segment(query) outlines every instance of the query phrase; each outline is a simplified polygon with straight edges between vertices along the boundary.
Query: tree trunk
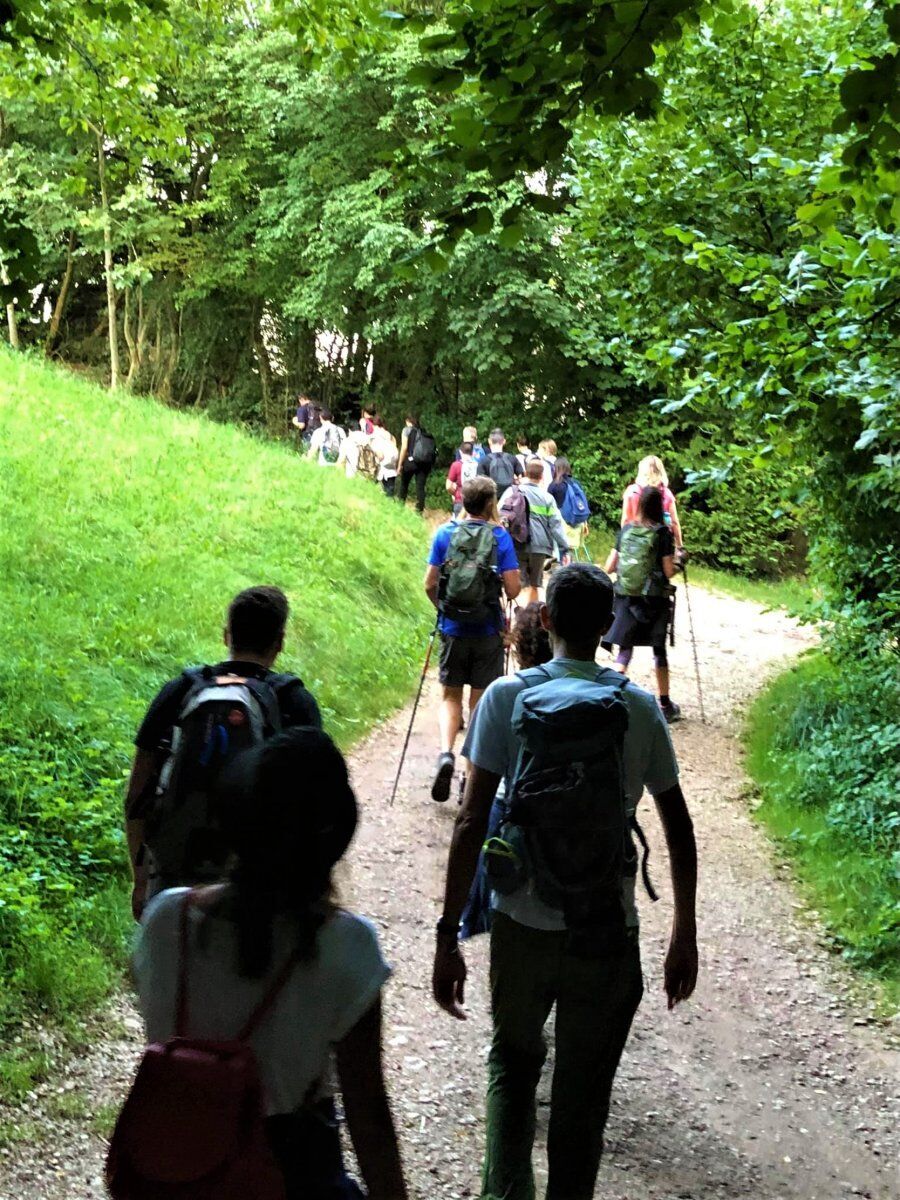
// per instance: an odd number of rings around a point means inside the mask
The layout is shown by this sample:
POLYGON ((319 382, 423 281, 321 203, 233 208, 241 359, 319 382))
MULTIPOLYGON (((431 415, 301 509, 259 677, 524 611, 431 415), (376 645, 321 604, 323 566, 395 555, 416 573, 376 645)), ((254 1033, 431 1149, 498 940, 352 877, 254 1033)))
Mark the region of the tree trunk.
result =
MULTIPOLYGON (((17 317, 14 303, 11 300, 6 306, 8 329, 10 346, 16 350, 20 349, 20 344, 17 325, 17 317)), ((10 277, 4 262, 0 261, 0 282, 7 288, 10 284, 10 277)))
POLYGON ((52 315, 45 343, 44 353, 49 358, 54 351, 67 301, 74 273, 74 260, 75 234, 74 229, 70 234, 68 243, 66 267, 52 315))
POLYGON ((113 275, 113 259, 112 236, 106 173, 106 155, 102 130, 98 130, 96 134, 98 157, 98 172, 103 222, 104 268, 106 282, 110 363, 110 389, 118 388, 120 372, 117 332, 116 307, 116 296, 113 275))

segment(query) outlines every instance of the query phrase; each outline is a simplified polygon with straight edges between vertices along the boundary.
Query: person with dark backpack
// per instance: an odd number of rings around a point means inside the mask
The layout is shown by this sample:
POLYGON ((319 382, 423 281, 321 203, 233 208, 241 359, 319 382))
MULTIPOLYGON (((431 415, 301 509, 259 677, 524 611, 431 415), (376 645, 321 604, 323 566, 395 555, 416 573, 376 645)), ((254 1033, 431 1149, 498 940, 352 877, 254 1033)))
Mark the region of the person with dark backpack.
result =
POLYGON ((675 912, 663 970, 669 1009, 692 995, 698 972, 695 916, 696 845, 667 726, 653 697, 595 660, 600 639, 610 624, 613 595, 610 579, 593 564, 573 564, 554 572, 541 616, 554 648, 551 662, 490 685, 477 708, 463 751, 471 767, 450 850, 442 916, 437 925, 432 984, 435 1001, 449 1014, 462 1020, 467 966, 459 944, 459 925, 483 844, 492 881, 491 962, 492 1045, 490 1051, 482 1196, 533 1200, 535 1189, 531 1158, 536 1129, 536 1090, 547 1051, 543 1029, 555 1005, 555 1056, 547 1145, 549 1198, 593 1200, 614 1076, 643 990, 635 897, 638 857, 633 841, 635 812, 645 787, 654 797, 669 850, 675 912), (484 845, 492 804, 501 779, 506 781, 504 811, 496 837, 484 845))
POLYGON ((317 704, 296 675, 275 673, 271 668, 282 649, 289 609, 287 598, 279 588, 254 586, 235 597, 228 609, 224 638, 230 657, 219 664, 188 668, 164 686, 152 702, 136 735, 136 750, 125 802, 127 840, 134 880, 132 906, 137 920, 147 900, 167 887, 219 880, 227 868, 231 850, 215 805, 216 784, 238 754, 292 725, 322 726, 317 704))
POLYGON ((424 512, 427 480, 437 461, 437 449, 434 437, 422 428, 416 415, 412 414, 406 417, 406 422, 401 438, 398 466, 399 477, 398 499, 405 504, 408 495, 410 484, 415 480, 416 496, 416 509, 420 514, 424 512))
POLYGON ((361 1200, 363 1193, 345 1171, 330 1080, 335 1064, 347 1125, 370 1200, 406 1200, 406 1187, 383 1074, 381 992, 390 974, 372 923, 334 904, 331 872, 350 844, 357 824, 357 807, 342 754, 321 730, 300 726, 276 736, 232 763, 221 797, 236 865, 226 883, 165 891, 147 907, 133 966, 149 1043, 111 1139, 105 1176, 112 1200, 361 1200))
POLYGON ((448 800, 455 766, 454 746, 462 725, 464 692, 468 686, 470 720, 486 687, 504 672, 504 621, 500 595, 514 600, 520 589, 518 564, 512 540, 500 523, 496 508, 496 488, 491 480, 478 477, 462 485, 463 510, 460 519, 446 523, 436 533, 430 551, 424 583, 426 594, 437 609, 441 644, 439 676, 443 691, 439 714, 440 754, 431 794, 437 803, 448 800))
POLYGON ((620 528, 606 564, 606 571, 616 573, 613 625, 604 638, 604 647, 619 646, 616 667, 623 673, 628 671, 635 646, 652 646, 660 706, 667 721, 671 723, 680 719, 682 709, 670 699, 670 677, 666 645, 671 612, 672 587, 669 582, 677 570, 674 534, 665 521, 663 497, 657 486, 647 486, 641 491, 637 519, 620 528))
POLYGON ((502 497, 505 491, 520 479, 521 471, 518 459, 505 451, 505 436, 500 428, 493 430, 489 436, 489 453, 482 458, 478 465, 478 474, 490 477, 495 483, 498 497, 502 497))

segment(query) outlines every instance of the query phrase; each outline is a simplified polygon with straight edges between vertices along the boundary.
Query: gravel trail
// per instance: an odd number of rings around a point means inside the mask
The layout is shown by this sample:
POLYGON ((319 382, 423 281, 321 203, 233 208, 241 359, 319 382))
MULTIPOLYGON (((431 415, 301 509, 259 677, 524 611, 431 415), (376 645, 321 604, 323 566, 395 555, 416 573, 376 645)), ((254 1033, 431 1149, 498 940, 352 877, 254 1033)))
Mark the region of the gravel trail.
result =
MULTIPOLYGON (((854 1196, 893 1200, 900 1196, 900 1055, 897 1026, 878 1020, 873 1003, 829 951, 766 838, 753 822, 737 737, 741 708, 770 673, 813 641, 779 612, 765 613, 756 605, 692 587, 708 724, 699 721, 685 611, 679 614, 679 642, 672 654, 674 695, 687 717, 673 732, 699 841, 701 974, 695 999, 669 1015, 661 992, 661 963, 672 904, 662 839, 651 804, 642 801, 642 821, 653 846, 652 869, 663 900, 642 906, 645 994, 616 1084, 597 1200, 710 1200, 714 1197, 752 1197, 756 1200, 834 1200, 854 1196)), ((353 755, 353 773, 363 809, 360 832, 339 884, 350 905, 375 919, 396 974, 387 991, 386 1059, 413 1195, 455 1200, 478 1195, 488 1028, 485 938, 470 946, 469 1021, 460 1025, 436 1010, 429 993, 431 948, 455 803, 438 808, 427 797, 434 760, 436 687, 427 688, 395 809, 386 804, 409 710, 380 727, 353 755)), ((32 1096, 18 1118, 27 1137, 0 1146, 1 1200, 100 1200, 103 1139, 140 1049, 140 1024, 125 997, 111 1009, 94 1043, 32 1096)), ((636 652, 635 679, 649 683, 649 651, 636 652)))

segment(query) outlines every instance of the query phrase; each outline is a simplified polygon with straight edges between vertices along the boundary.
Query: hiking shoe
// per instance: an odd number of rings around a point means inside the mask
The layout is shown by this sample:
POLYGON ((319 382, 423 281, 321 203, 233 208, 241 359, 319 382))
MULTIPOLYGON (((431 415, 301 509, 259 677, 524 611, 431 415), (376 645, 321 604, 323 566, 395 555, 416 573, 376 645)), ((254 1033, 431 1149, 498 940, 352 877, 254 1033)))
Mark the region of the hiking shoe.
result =
POLYGON ((450 793, 451 783, 455 765, 455 755, 451 752, 444 752, 439 756, 437 770, 431 790, 431 796, 434 801, 442 803, 447 801, 450 793))
POLYGON ((670 703, 666 705, 659 705, 667 723, 671 724, 681 719, 681 707, 674 703, 670 703))

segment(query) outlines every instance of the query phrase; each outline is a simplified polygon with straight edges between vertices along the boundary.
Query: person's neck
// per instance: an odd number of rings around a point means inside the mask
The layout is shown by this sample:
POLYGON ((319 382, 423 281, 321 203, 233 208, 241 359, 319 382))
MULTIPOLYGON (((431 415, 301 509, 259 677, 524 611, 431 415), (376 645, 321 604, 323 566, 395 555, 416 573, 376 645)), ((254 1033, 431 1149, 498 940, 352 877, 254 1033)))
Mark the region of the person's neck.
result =
POLYGON ((553 659, 559 659, 563 658, 578 661, 595 662, 599 641, 582 644, 573 643, 560 639, 553 639, 553 659))
POLYGON ((259 666, 267 670, 270 669, 274 661, 274 657, 270 654, 265 655, 252 652, 242 651, 230 646, 228 649, 230 661, 235 661, 251 663, 259 666))

